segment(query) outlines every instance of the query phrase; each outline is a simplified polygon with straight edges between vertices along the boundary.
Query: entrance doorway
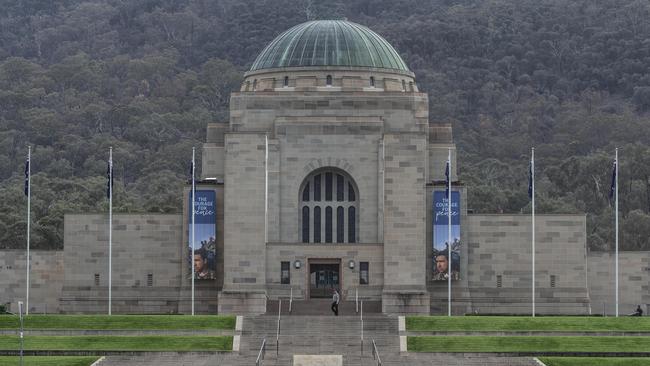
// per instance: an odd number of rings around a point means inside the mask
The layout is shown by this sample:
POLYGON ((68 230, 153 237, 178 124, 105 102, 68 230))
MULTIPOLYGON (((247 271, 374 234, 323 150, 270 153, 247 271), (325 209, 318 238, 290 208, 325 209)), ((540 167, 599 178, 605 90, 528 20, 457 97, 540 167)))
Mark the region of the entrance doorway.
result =
POLYGON ((340 262, 336 260, 336 263, 330 262, 310 262, 309 266, 310 272, 310 298, 330 298, 332 295, 332 289, 340 289, 340 262))

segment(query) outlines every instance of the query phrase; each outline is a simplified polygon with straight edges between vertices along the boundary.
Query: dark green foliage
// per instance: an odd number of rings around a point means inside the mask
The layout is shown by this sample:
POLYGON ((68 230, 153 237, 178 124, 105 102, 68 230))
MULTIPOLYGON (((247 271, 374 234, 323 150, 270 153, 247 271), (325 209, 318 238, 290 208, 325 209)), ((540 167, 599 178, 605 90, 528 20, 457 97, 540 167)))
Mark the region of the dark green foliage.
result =
POLYGON ((282 0, 261 2, 252 0, 189 1, 137 0, 0 1, 0 134, 0 248, 22 248, 25 244, 25 199, 22 193, 22 166, 27 144, 33 145, 33 248, 61 248, 64 212, 106 211, 104 176, 109 145, 115 148, 115 209, 119 212, 179 212, 181 207, 181 188, 185 180, 192 146, 201 146, 208 121, 227 121, 229 92, 237 89, 244 72, 264 46, 283 30, 308 19, 345 18, 370 26, 394 45, 417 76, 419 87, 430 94, 430 121, 452 124, 460 151, 460 176, 469 188, 469 208, 481 213, 530 211, 526 189, 530 146, 536 146, 538 208, 539 213, 587 212, 589 247, 608 250, 613 244, 613 216, 608 194, 614 146, 621 147, 621 248, 650 250, 650 147, 650 5, 644 0, 435 0, 426 2, 415 0, 282 0))

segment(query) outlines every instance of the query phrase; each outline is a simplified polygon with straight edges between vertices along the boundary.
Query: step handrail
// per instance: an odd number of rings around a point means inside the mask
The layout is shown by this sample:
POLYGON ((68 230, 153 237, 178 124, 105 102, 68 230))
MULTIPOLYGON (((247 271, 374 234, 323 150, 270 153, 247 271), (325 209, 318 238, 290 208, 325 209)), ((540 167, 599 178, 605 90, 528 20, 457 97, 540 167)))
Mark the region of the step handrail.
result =
POLYGON ((373 359, 377 361, 377 366, 382 366, 382 362, 380 357, 378 351, 375 340, 373 338, 372 342, 373 350, 372 348, 372 353, 373 359))
POLYGON ((358 288, 359 287, 355 288, 355 305, 356 313, 359 313, 359 303, 358 292, 358 288))
POLYGON ((259 366, 263 364, 263 361, 265 357, 266 349, 266 338, 264 338, 257 357, 256 362, 256 366, 259 366))
POLYGON ((360 334, 361 342, 361 354, 363 357, 363 352, 364 336, 364 332, 363 313, 363 299, 360 304, 360 320, 361 330, 360 334))
POLYGON ((279 354, 279 337, 281 329, 280 330, 281 314, 281 306, 282 300, 280 299, 278 299, 278 318, 277 323, 276 342, 276 356, 280 355, 279 354))
POLYGON ((292 310, 293 293, 293 287, 291 287, 290 290, 289 308, 289 314, 291 314, 292 310))

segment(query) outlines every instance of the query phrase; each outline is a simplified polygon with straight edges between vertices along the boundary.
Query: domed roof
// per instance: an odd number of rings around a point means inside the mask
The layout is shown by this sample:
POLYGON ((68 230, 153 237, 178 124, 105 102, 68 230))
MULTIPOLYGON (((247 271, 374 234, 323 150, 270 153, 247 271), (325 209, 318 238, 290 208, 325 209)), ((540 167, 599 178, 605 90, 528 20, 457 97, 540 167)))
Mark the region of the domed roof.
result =
POLYGON ((409 71, 407 66, 394 48, 382 37, 368 28, 352 22, 336 20, 320 20, 306 22, 295 26, 281 34, 265 47, 253 64, 250 71, 274 68, 314 66, 343 66, 380 68, 409 71))

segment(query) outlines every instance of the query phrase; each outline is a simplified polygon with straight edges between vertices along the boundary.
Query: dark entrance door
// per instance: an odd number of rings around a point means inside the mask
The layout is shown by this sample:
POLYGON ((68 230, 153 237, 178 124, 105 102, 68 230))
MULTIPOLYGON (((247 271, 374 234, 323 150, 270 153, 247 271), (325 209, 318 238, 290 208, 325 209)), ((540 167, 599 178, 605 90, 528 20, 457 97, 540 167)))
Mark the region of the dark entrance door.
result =
POLYGON ((339 275, 339 264, 332 264, 310 263, 310 298, 328 298, 332 296, 332 290, 339 287, 340 276, 339 275))

